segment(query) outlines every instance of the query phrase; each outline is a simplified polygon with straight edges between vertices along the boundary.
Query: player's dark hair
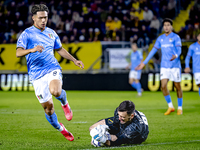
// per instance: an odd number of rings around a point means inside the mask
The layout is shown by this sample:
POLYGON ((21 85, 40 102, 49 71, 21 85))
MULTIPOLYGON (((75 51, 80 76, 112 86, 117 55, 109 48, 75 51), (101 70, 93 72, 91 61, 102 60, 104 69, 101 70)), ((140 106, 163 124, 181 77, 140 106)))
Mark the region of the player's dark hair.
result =
POLYGON ((48 7, 46 5, 42 4, 37 4, 33 6, 31 10, 32 15, 38 14, 37 13, 37 12, 42 11, 46 11, 48 14, 49 10, 48 7))
POLYGON ((132 101, 128 100, 125 101, 122 102, 122 104, 121 102, 118 108, 118 111, 122 112, 127 111, 128 116, 129 115, 135 112, 135 105, 132 101))
POLYGON ((169 22, 172 26, 173 25, 173 21, 169 18, 165 18, 162 23, 163 26, 165 22, 169 22))

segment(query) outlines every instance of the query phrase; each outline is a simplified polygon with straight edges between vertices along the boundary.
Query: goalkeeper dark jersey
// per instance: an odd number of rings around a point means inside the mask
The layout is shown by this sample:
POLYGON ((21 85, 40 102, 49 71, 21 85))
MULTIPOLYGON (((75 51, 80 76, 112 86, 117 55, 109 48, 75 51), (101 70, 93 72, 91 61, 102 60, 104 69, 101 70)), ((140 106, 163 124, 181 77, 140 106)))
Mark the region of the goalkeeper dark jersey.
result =
POLYGON ((143 113, 136 110, 135 109, 135 114, 133 119, 125 124, 122 124, 120 123, 117 109, 116 108, 114 115, 114 117, 112 117, 105 119, 106 123, 109 127, 110 128, 109 133, 117 136, 118 139, 117 140, 113 142, 111 140, 111 146, 117 146, 123 144, 139 144, 145 141, 146 140, 149 133, 148 127, 148 123, 146 117, 143 113))

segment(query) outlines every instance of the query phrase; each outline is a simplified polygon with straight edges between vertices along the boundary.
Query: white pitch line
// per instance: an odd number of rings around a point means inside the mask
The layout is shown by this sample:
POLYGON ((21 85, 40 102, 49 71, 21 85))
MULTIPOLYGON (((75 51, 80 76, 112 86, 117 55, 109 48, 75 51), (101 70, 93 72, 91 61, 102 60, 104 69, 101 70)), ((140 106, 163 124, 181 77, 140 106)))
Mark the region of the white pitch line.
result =
MULTIPOLYGON (((41 113, 45 111, 41 110, 27 109, 12 109, 14 110, 10 109, 12 110, 8 109, 0 109, 0 114, 8 114, 14 112, 15 115, 16 113, 19 114, 24 112, 28 113, 27 112, 41 113)), ((74 113, 75 112, 92 112, 96 111, 101 112, 110 111, 114 111, 114 109, 72 109, 74 113)), ((148 108, 139 108, 135 110, 154 110, 155 108, 150 107, 148 108)), ((184 109, 191 109, 196 107, 191 106, 187 107, 189 106, 185 106, 184 109)), ((56 112, 63 112, 63 110, 61 109, 57 109, 56 112)), ((158 107, 160 108, 156 108, 159 109, 166 109, 166 107, 158 107)))
POLYGON ((111 109, 82 109, 78 110, 80 109, 73 110, 73 109, 71 110, 76 112, 77 111, 85 111, 83 112, 92 111, 114 111, 111 109))
MULTIPOLYGON (((178 144, 187 143, 200 142, 200 140, 194 140, 190 141, 185 141, 173 142, 159 143, 144 144, 138 145, 127 146, 113 147, 103 147, 97 148, 102 150, 105 149, 120 149, 132 147, 137 147, 152 146, 165 145, 178 144)), ((89 149, 77 149, 80 150, 96 150, 98 149, 96 148, 93 148, 89 149)))
POLYGON ((71 122, 74 123, 87 123, 87 121, 81 121, 79 122, 71 122))

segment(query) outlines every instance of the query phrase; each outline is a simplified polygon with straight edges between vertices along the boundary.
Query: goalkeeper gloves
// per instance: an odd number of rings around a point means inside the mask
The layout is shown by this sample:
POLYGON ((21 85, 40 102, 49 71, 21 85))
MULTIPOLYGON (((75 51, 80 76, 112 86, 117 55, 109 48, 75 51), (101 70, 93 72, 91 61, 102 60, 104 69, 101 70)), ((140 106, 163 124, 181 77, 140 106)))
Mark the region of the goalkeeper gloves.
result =
POLYGON ((108 133, 109 127, 106 125, 98 125, 98 126, 94 128, 90 131, 90 135, 93 137, 91 138, 95 140, 93 141, 97 141, 104 144, 107 140, 111 140, 111 137, 109 131, 108 133))

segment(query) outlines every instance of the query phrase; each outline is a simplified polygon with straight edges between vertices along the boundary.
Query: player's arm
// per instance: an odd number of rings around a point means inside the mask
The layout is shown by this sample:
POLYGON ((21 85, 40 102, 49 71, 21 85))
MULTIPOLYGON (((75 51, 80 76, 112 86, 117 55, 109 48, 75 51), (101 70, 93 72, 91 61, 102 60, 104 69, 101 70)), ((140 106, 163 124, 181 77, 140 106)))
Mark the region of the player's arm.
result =
POLYGON ((154 47, 153 48, 150 52, 147 57, 144 61, 144 62, 141 61, 140 65, 139 65, 134 69, 138 70, 141 70, 149 61, 154 55, 157 51, 158 49, 154 47))
POLYGON ((21 57, 26 55, 30 53, 33 53, 37 51, 41 53, 44 48, 45 47, 41 46, 38 45, 32 49, 26 49, 26 50, 22 47, 17 47, 16 51, 16 55, 17 57, 21 57))
POLYGON ((192 52, 192 49, 190 45, 186 58, 185 59, 185 67, 184 71, 185 73, 189 73, 190 71, 190 65, 189 67, 190 58, 192 54, 193 50, 192 52))
POLYGON ((56 50, 60 56, 62 56, 64 58, 74 62, 74 64, 82 69, 84 68, 84 63, 83 65, 82 61, 77 60, 67 51, 62 47, 58 49, 56 49, 56 50))
POLYGON ((177 46, 174 48, 178 51, 173 55, 171 56, 173 57, 169 60, 172 61, 177 58, 181 55, 181 50, 182 52, 181 47, 182 46, 177 46))
POLYGON ((180 56, 182 51, 181 46, 182 46, 180 36, 179 38, 178 34, 175 40, 175 49, 174 56, 173 54, 170 60, 171 61, 172 61, 180 56))
POLYGON ((28 44, 28 42, 30 39, 29 35, 25 30, 20 36, 17 41, 16 56, 17 57, 21 57, 27 55, 27 54, 37 52, 37 51, 41 53, 43 51, 44 47, 39 45, 38 45, 31 49, 26 49, 28 44))

